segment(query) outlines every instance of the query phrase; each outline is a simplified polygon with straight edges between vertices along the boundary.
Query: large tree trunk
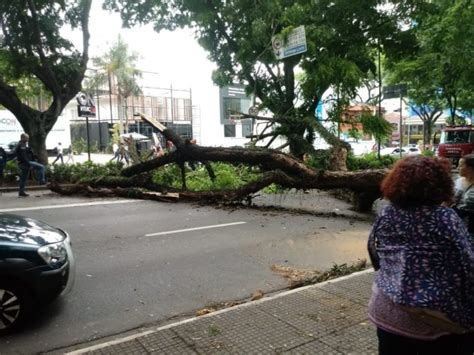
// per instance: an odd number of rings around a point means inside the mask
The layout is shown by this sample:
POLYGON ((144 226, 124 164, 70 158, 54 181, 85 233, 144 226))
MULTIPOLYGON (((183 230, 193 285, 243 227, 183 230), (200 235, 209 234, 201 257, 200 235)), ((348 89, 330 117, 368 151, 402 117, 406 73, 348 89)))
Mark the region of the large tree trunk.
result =
MULTIPOLYGON (((309 189, 337 189, 344 188, 354 192, 360 198, 359 207, 366 209, 370 207, 370 202, 379 195, 379 186, 387 171, 381 170, 361 171, 357 172, 317 170, 307 166, 300 160, 290 155, 279 151, 259 148, 248 148, 234 147, 230 148, 198 146, 185 141, 174 132, 163 126, 162 133, 166 139, 171 140, 177 149, 169 154, 131 166, 122 170, 121 176, 110 176, 86 182, 83 185, 65 188, 54 184, 52 190, 66 194, 82 192, 89 195, 108 196, 124 196, 160 200, 170 200, 175 201, 177 197, 182 201, 227 202, 236 202, 251 201, 252 196, 262 189, 271 184, 276 184, 286 188, 309 189), (225 162, 258 167, 262 173, 259 179, 233 190, 217 190, 198 192, 185 191, 185 176, 183 175, 183 189, 179 190, 154 184, 151 179, 153 170, 171 163, 175 163, 182 167, 185 161, 218 162, 225 162), (169 192, 173 193, 172 197, 168 196, 169 192)), ((345 157, 347 152, 344 147, 339 147, 334 160, 336 164, 345 157)))
POLYGON ((48 165, 48 159, 46 145, 46 139, 47 133, 39 131, 38 127, 33 126, 29 134, 30 138, 29 143, 32 149, 39 161, 43 164, 48 165))

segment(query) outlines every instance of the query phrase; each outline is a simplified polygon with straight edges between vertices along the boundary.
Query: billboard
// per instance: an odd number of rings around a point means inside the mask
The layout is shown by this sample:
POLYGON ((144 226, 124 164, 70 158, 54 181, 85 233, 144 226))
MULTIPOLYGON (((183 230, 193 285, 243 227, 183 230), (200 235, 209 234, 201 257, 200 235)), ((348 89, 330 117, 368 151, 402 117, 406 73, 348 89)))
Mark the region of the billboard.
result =
MULTIPOLYGON (((0 145, 5 147, 12 142, 19 142, 21 133, 25 131, 24 130, 20 123, 10 111, 6 110, 0 110, 0 145)), ((50 150, 57 146, 58 142, 62 143, 63 147, 68 147, 71 143, 70 123, 66 116, 58 116, 58 118, 52 129, 49 133, 46 140, 46 148, 50 150)))

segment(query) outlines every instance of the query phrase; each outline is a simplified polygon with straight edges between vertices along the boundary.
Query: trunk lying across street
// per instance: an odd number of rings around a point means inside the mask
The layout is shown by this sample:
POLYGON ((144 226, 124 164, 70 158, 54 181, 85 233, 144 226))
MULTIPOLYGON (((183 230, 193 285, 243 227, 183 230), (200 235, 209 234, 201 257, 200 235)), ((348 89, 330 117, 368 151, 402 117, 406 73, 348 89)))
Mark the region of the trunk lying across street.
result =
POLYGON ((379 195, 379 186, 387 171, 386 169, 376 170, 369 170, 354 172, 319 170, 309 167, 299 160, 288 154, 271 149, 232 147, 228 148, 199 146, 184 140, 173 131, 163 126, 159 126, 163 135, 175 145, 176 150, 160 157, 130 166, 122 170, 121 176, 110 176, 71 187, 52 185, 52 190, 66 194, 81 192, 105 196, 122 196, 165 201, 186 201, 219 202, 224 203, 228 202, 247 201, 256 193, 265 187, 274 184, 287 188, 306 189, 346 189, 352 191, 367 201, 358 206, 362 209, 367 209, 372 201, 379 195), (164 186, 155 184, 151 181, 151 174, 153 170, 171 163, 182 165, 185 161, 216 162, 224 162, 236 164, 244 164, 258 167, 263 172, 261 177, 257 180, 235 189, 229 190, 218 190, 195 192, 179 190, 164 186))

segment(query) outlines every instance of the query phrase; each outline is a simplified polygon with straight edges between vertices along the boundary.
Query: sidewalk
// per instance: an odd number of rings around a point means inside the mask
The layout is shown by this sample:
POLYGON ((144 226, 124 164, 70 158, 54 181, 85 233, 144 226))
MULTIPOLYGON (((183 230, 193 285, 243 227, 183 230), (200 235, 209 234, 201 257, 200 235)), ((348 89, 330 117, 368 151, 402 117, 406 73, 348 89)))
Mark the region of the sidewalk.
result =
POLYGON ((367 305, 370 294, 373 271, 368 270, 334 280, 281 293, 274 296, 219 311, 203 316, 148 330, 141 333, 116 339, 103 343, 83 345, 61 350, 60 352, 70 351, 69 354, 222 354, 278 354, 282 353, 303 354, 377 354, 377 341, 374 327, 367 318, 367 305))

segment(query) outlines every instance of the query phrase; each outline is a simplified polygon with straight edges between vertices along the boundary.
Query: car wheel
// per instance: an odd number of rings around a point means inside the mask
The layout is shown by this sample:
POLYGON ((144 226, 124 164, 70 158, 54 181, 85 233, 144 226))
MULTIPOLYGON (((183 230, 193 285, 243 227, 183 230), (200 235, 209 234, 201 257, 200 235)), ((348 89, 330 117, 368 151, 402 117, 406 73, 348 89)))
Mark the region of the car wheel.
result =
POLYGON ((20 326, 31 309, 31 301, 25 288, 11 282, 0 282, 0 335, 8 333, 16 329, 20 326))

